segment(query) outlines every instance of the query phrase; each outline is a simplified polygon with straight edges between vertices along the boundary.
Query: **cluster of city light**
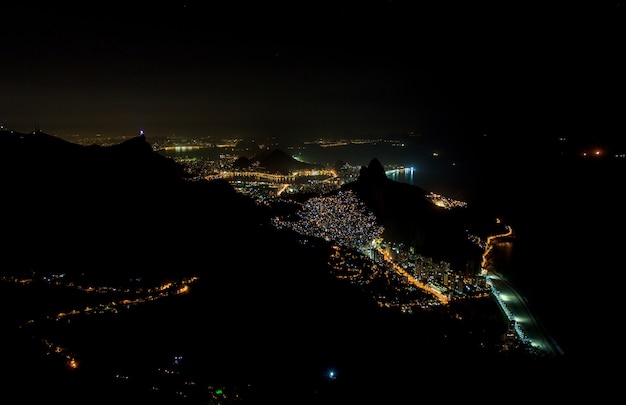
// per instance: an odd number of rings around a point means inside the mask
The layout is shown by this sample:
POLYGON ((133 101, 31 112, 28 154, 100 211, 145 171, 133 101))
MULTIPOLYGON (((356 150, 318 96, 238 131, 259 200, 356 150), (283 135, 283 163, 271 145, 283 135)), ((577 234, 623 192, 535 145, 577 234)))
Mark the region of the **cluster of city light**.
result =
MULTIPOLYGON (((362 201, 352 191, 341 191, 333 195, 311 198, 302 204, 298 214, 299 220, 291 220, 277 217, 272 220, 277 229, 285 227, 294 230, 302 235, 318 237, 337 244, 328 262, 338 278, 346 279, 355 284, 363 286, 369 285, 373 280, 384 278, 388 280, 386 286, 388 293, 381 293, 382 283, 376 283, 378 291, 372 291, 380 306, 388 307, 393 306, 408 307, 446 304, 452 299, 466 298, 464 284, 471 283, 476 296, 488 294, 488 289, 481 289, 476 277, 463 278, 454 276, 449 268, 449 264, 422 266, 416 270, 417 258, 395 245, 392 258, 390 246, 382 248, 385 244, 382 240, 383 227, 378 226, 375 215, 367 210, 362 201), (416 288, 428 294, 411 294, 416 288), (356 257, 350 252, 357 252, 362 257, 356 257), (339 246, 347 248, 339 250, 339 246), (458 286, 450 283, 463 284, 458 286)), ((430 263, 419 255, 420 263, 430 263)))
POLYGON ((467 207, 467 202, 450 198, 433 192, 429 192, 426 196, 432 203, 440 207, 448 209, 457 208, 463 208, 467 207))
POLYGON ((424 308, 448 304, 449 298, 432 286, 419 281, 408 271, 403 268, 404 261, 394 261, 387 255, 383 253, 384 249, 375 247, 367 254, 346 246, 332 245, 333 251, 329 258, 329 266, 332 270, 335 277, 348 281, 352 284, 359 286, 365 292, 371 295, 378 306, 385 308, 399 308, 402 312, 411 313, 415 307, 424 308))
POLYGON ((340 191, 335 195, 309 198, 303 205, 302 209, 298 212, 299 220, 295 221, 284 220, 278 217, 273 219, 274 225, 278 228, 287 227, 301 234, 318 237, 342 245, 351 247, 360 250, 368 248, 374 240, 378 239, 382 235, 384 228, 378 225, 374 214, 367 209, 364 204, 353 192, 349 191, 340 191))
POLYGON ((324 148, 333 147, 337 147, 351 145, 364 145, 371 144, 390 143, 394 146, 405 146, 405 142, 397 140, 379 139, 319 139, 317 140, 303 142, 307 145, 310 144, 317 145, 324 148))
POLYGON ((411 274, 405 270, 399 265, 390 258, 387 251, 379 250, 382 253, 385 260, 395 271, 398 274, 402 276, 408 283, 413 285, 423 290, 428 292, 433 295, 443 304, 447 304, 449 301, 449 297, 442 293, 440 289, 437 288, 431 284, 424 283, 420 281, 411 274))
POLYGON ((191 146, 185 145, 183 146, 168 146, 164 148, 164 150, 169 151, 173 150, 177 152, 183 152, 187 151, 196 150, 200 149, 200 146, 191 146))

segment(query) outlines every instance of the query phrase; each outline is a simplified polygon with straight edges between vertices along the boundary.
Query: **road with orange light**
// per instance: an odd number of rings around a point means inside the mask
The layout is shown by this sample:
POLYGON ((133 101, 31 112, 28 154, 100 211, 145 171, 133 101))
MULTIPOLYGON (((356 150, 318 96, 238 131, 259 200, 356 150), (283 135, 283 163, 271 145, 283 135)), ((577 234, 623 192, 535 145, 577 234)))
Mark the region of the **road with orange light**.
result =
POLYGON ((378 251, 384 258, 387 264, 391 266, 396 272, 406 278, 407 281, 417 287, 433 295, 443 304, 448 304, 449 298, 444 294, 432 286, 421 282, 407 272, 399 265, 393 261, 388 252, 382 249, 378 249, 378 251))

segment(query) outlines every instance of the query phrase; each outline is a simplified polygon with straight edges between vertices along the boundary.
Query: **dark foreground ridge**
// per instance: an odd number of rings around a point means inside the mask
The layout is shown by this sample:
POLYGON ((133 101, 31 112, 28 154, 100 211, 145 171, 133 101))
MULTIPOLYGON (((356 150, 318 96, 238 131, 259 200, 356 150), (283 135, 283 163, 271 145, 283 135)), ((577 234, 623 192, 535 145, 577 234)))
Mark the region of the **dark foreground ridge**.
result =
MULTIPOLYGON (((0 134, 0 178, 4 195, 1 288, 3 311, 5 391, 7 398, 21 397, 24 403, 40 397, 74 403, 352 403, 376 399, 388 403, 415 403, 420 396, 453 400, 486 396, 499 392, 510 393, 512 383, 533 389, 548 388, 542 395, 558 395, 558 383, 543 378, 566 369, 563 359, 550 359, 500 352, 497 345, 507 326, 494 302, 483 298, 455 308, 426 308, 410 315, 378 307, 372 297, 332 276, 328 261, 332 250, 329 243, 271 227, 272 210, 238 193, 225 181, 188 182, 180 166, 154 152, 143 135, 109 147, 75 145, 41 132, 25 134, 6 132, 0 134), (157 300, 147 299, 167 290, 153 289, 170 282, 185 290, 183 280, 194 280, 188 292, 157 300), (66 349, 81 362, 77 369, 67 369, 66 349), (66 318, 74 309, 83 315, 66 318)), ((351 187, 364 197, 387 224, 398 222, 393 213, 406 207, 390 206, 393 193, 416 193, 416 189, 401 190, 381 177, 374 161, 351 187)), ((444 234, 424 239, 424 249, 432 249, 444 234)), ((426 221, 430 215, 418 205, 414 215, 426 221)), ((397 229, 393 231, 400 237, 414 234, 397 229)))

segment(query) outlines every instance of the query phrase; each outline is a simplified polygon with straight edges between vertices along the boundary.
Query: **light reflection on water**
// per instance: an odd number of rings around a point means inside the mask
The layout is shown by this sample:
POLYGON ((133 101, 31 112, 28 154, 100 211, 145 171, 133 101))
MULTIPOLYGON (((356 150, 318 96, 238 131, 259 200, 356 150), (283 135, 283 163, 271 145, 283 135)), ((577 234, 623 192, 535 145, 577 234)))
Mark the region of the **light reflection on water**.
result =
POLYGON ((395 181, 415 185, 418 170, 412 167, 411 168, 407 168, 390 171, 387 173, 387 177, 395 181))
POLYGON ((494 267, 500 274, 505 275, 510 275, 512 269, 512 265, 514 256, 514 243, 511 241, 502 241, 494 243, 492 250, 492 259, 494 267))

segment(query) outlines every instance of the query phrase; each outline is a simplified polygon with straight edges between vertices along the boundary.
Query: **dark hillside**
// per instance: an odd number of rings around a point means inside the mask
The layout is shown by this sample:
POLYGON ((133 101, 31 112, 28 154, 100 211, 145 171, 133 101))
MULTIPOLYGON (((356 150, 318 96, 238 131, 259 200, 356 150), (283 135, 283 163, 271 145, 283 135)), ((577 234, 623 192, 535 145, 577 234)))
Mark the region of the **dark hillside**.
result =
POLYGON ((316 165, 296 160, 293 157, 282 150, 278 149, 274 149, 270 150, 262 151, 250 158, 243 156, 236 161, 234 167, 241 169, 254 168, 267 173, 273 173, 287 175, 294 171, 305 170, 311 170, 317 168, 316 165))
POLYGON ((5 198, 3 206, 5 214, 3 250, 8 253, 1 256, 8 266, 63 269, 67 271, 89 268, 97 272, 122 274, 130 269, 149 268, 156 273, 164 271, 170 257, 194 257, 200 248, 210 249, 232 238, 241 227, 262 222, 265 215, 250 199, 239 194, 225 181, 186 182, 181 168, 173 161, 154 152, 143 135, 110 147, 76 145, 36 131, 30 134, 4 133, 0 134, 0 147, 5 155, 0 164, 0 178, 5 198))

